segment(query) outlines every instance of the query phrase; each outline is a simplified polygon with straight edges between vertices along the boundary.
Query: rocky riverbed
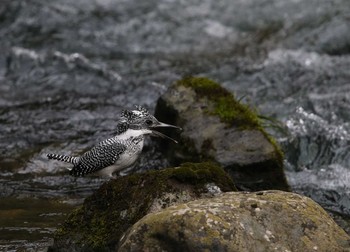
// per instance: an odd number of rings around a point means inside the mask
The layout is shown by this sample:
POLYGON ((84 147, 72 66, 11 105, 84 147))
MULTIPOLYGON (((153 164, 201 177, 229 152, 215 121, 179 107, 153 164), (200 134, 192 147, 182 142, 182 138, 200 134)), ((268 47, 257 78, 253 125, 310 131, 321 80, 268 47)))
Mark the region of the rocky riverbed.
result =
MULTIPOLYGON (((266 117, 278 119, 285 127, 266 127, 280 143, 285 154, 284 164, 287 180, 292 190, 311 197, 328 210, 337 214, 337 220, 349 232, 349 193, 350 167, 349 144, 350 96, 349 20, 350 6, 348 0, 321 0, 299 1, 277 0, 219 1, 137 1, 81 0, 77 1, 59 0, 49 2, 42 0, 2 0, 0 7, 0 160, 1 215, 0 250, 45 250, 52 241, 53 233, 70 210, 99 188, 105 181, 92 177, 75 179, 68 176, 62 164, 45 160, 45 153, 79 154, 113 133, 115 123, 121 110, 137 104, 145 105, 154 112, 158 97, 171 85, 186 75, 205 76, 223 85, 240 100, 266 117)), ((169 163, 154 142, 148 140, 138 166, 143 170, 168 167, 169 163)), ((267 122, 265 126, 277 126, 267 122)))

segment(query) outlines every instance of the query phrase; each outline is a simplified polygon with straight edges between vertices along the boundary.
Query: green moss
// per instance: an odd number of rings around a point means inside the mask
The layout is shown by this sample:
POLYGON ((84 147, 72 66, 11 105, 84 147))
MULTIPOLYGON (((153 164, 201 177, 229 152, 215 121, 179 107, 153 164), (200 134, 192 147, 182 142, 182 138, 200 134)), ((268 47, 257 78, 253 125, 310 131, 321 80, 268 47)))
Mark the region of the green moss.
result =
POLYGON ((214 183, 222 189, 220 190, 227 191, 236 190, 236 189, 233 183, 229 178, 223 169, 219 166, 211 162, 206 162, 202 163, 183 163, 182 165, 171 172, 170 177, 171 178, 175 179, 180 182, 184 183, 188 183, 193 185, 197 188, 203 188, 205 184, 210 183, 214 183))
MULTIPOLYGON (((74 226, 78 225, 80 217, 82 212, 82 208, 81 207, 77 207, 79 208, 74 209, 71 213, 66 221, 66 225, 67 224, 74 226)), ((67 234, 67 230, 63 227, 59 227, 55 233, 55 238, 58 238, 67 234)))
POLYGON ((223 88, 217 83, 207 78, 201 77, 186 77, 176 83, 179 85, 184 85, 182 86, 190 87, 195 90, 196 93, 201 96, 206 96, 214 98, 218 96, 222 97, 227 96, 227 97, 231 96, 231 93, 227 91, 227 90, 223 88))
POLYGON ((213 115, 217 115, 224 122, 244 129, 255 128, 260 126, 258 115, 247 106, 241 103, 234 98, 233 94, 221 86, 217 83, 207 78, 201 77, 187 77, 177 82, 177 85, 181 85, 183 86, 192 88, 196 93, 200 97, 205 97, 209 99, 213 104, 213 108, 208 108, 208 113, 213 115))
POLYGON ((283 167, 284 154, 281 148, 275 139, 271 136, 262 128, 261 127, 261 131, 269 141, 274 147, 275 151, 275 158, 277 159, 278 163, 278 165, 279 163, 282 169, 283 167))

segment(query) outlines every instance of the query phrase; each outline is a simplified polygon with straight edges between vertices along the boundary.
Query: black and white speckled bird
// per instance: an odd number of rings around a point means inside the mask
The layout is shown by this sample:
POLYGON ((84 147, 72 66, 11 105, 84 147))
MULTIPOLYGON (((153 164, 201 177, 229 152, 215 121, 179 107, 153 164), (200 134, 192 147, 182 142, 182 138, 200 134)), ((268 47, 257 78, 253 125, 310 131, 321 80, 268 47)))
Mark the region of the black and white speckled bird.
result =
POLYGON ((69 169, 71 175, 78 177, 93 173, 106 177, 113 177, 112 173, 117 172, 122 175, 131 170, 135 162, 140 155, 144 144, 144 138, 146 134, 167 138, 176 142, 175 140, 159 132, 154 130, 154 128, 161 127, 169 127, 181 129, 179 127, 159 122, 155 117, 150 114, 146 109, 140 106, 136 106, 136 110, 124 110, 122 113, 122 119, 117 125, 116 135, 114 137, 104 140, 90 150, 86 152, 79 157, 51 154, 46 155, 50 159, 54 159, 73 164, 73 168, 69 169))

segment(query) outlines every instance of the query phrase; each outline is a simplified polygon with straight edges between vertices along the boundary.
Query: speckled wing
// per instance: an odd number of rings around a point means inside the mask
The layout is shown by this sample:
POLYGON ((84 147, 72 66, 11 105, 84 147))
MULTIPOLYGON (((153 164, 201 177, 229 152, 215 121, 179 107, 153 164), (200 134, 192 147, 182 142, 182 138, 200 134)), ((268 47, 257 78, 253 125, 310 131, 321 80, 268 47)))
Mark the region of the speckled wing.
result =
POLYGON ((102 169, 112 165, 117 161, 122 153, 126 150, 126 146, 123 142, 118 140, 114 138, 110 138, 101 142, 90 150, 85 153, 80 157, 79 161, 73 168, 69 173, 73 176, 79 177, 88 174, 96 172, 102 169))

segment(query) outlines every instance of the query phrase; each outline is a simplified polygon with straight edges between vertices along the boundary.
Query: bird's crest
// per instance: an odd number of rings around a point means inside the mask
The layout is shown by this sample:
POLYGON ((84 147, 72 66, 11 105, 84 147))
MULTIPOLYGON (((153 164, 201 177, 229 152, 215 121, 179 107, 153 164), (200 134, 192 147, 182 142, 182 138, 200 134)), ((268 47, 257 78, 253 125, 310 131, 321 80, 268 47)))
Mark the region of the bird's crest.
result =
POLYGON ((139 105, 135 105, 135 107, 137 110, 138 111, 145 115, 145 116, 148 115, 149 115, 149 111, 144 107, 139 105))
POLYGON ((139 105, 135 105, 136 110, 123 110, 121 113, 121 117, 125 118, 127 121, 131 121, 138 118, 142 117, 146 117, 150 115, 147 109, 139 105))

